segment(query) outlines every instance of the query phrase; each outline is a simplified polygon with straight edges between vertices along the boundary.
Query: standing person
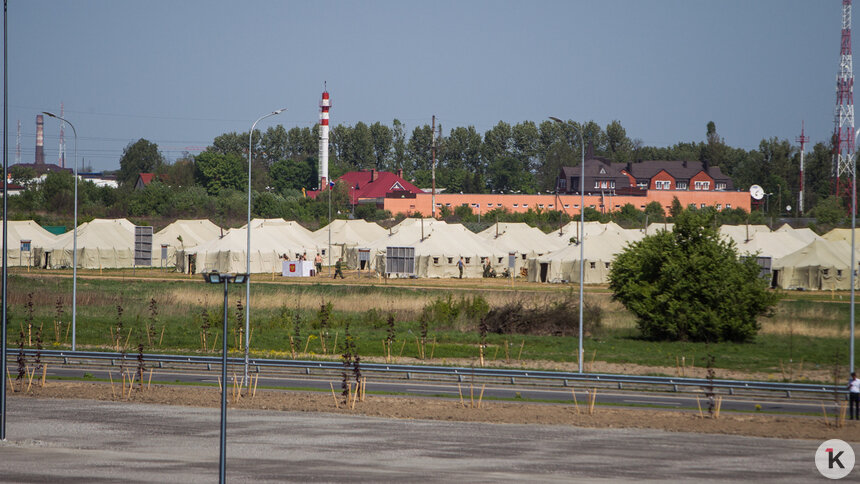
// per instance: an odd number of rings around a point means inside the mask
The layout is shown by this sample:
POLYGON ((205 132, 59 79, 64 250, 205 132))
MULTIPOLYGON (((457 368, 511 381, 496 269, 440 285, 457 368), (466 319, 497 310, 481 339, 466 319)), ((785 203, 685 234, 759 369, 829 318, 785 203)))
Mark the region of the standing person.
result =
POLYGON ((459 278, 461 279, 463 278, 464 264, 464 260, 462 256, 461 256, 458 261, 457 265, 459 272, 459 278))
POLYGON ((336 279, 339 274, 342 279, 346 279, 345 278, 342 272, 342 257, 341 257, 336 261, 335 268, 335 273, 333 277, 334 278, 336 279))
POLYGON ((849 411, 851 420, 856 420, 860 419, 860 378, 857 377, 856 372, 852 372, 848 385, 849 395, 849 411))
POLYGON ((321 275, 322 263, 323 261, 321 256, 318 252, 314 260, 315 265, 317 273, 317 275, 321 275))

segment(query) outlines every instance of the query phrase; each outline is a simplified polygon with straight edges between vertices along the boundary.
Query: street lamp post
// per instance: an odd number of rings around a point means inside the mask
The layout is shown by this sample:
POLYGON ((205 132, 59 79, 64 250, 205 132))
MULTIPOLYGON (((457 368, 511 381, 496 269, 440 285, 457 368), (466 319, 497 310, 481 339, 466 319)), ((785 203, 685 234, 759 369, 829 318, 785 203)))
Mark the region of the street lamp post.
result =
POLYGON ((249 282, 249 274, 238 274, 234 275, 225 273, 212 272, 203 274, 204 279, 208 284, 224 284, 223 322, 222 355, 221 396, 220 444, 219 471, 219 483, 225 483, 226 459, 226 412, 227 406, 226 402, 227 382, 227 360, 228 300, 228 283, 235 283, 240 284, 249 282))
MULTIPOLYGON (((580 212, 580 235, 577 240, 580 246, 579 302, 579 325, 578 372, 583 373, 583 327, 584 285, 584 240, 585 236, 584 215, 585 164, 585 153, 584 140, 581 127, 577 131, 580 137, 581 153, 581 174, 579 184, 579 190, 581 195, 580 212)), ((551 120, 563 125, 567 123, 556 117, 550 117, 551 120)))
MULTIPOLYGON (((850 372, 854 372, 855 366, 855 286, 857 266, 855 259, 856 203, 856 158, 857 154, 855 151, 855 162, 852 168, 852 188, 851 227, 851 269, 850 316, 850 372)), ((857 144, 858 138, 860 131, 855 134, 855 147, 857 144)))
MULTIPOLYGON (((266 118, 277 115, 286 110, 286 108, 281 108, 258 118, 253 124, 249 134, 248 165, 248 178, 247 223, 246 228, 247 236, 246 259, 246 273, 250 275, 251 231, 251 198, 252 194, 251 187, 252 142, 253 133, 257 123, 266 118)), ((248 377, 249 371, 249 349, 250 337, 249 333, 250 319, 250 278, 246 278, 245 328, 244 369, 244 376, 250 388, 250 381, 248 377)))
POLYGON ((76 298, 77 250, 77 229, 78 225, 77 221, 78 211, 78 178, 77 149, 77 136, 75 126, 64 118, 49 112, 43 112, 43 114, 56 119, 67 124, 72 128, 74 135, 74 157, 73 161, 74 167, 74 211, 73 234, 73 288, 72 311, 72 326, 71 330, 72 334, 72 351, 76 351, 76 298))

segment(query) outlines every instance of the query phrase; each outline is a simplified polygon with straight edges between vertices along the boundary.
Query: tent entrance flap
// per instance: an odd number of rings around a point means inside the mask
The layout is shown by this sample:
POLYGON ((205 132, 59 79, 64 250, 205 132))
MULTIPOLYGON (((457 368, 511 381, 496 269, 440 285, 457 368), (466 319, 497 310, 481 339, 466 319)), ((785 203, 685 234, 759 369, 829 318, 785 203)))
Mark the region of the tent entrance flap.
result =
POLYGON ((549 263, 540 263, 540 272, 539 281, 542 282, 547 282, 547 276, 549 267, 549 263))

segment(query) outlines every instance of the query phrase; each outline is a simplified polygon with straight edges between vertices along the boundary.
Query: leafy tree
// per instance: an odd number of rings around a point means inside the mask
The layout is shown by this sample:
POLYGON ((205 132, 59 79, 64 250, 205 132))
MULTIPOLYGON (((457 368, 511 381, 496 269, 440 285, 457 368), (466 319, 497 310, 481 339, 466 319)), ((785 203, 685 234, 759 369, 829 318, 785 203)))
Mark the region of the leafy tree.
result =
POLYGON ((282 194, 289 190, 300 190, 304 188, 308 189, 317 187, 317 173, 315 159, 310 158, 303 162, 299 162, 289 159, 278 160, 271 166, 270 171, 271 185, 277 192, 282 194))
POLYGON ((54 212, 72 212, 74 205, 74 174, 65 171, 47 172, 44 182, 40 185, 43 192, 47 210, 54 212))
POLYGON ((208 150, 201 153, 196 157, 195 170, 195 178, 200 185, 204 187, 210 196, 217 195, 222 189, 245 190, 247 182, 247 174, 245 170, 245 161, 238 155, 232 153, 228 154, 222 154, 208 150))
POLYGON ((120 186, 131 188, 136 181, 140 173, 146 173, 155 172, 160 169, 164 161, 162 154, 158 150, 157 145, 145 139, 141 138, 136 142, 127 145, 120 160, 120 169, 117 179, 120 186))
POLYGON ((370 135, 372 140, 373 154, 373 166, 378 170, 391 170, 390 161, 391 150, 393 142, 392 130, 379 122, 375 122, 370 127, 370 135))
POLYGON ((18 184, 25 187, 29 187, 32 182, 37 176, 37 174, 33 168, 28 166, 14 165, 9 168, 9 173, 12 183, 18 184))
POLYGON ((618 256, 612 266, 609 277, 614 299, 619 301, 637 317, 637 324, 643 336, 651 339, 711 342, 726 341, 741 342, 751 340, 760 328, 757 317, 770 314, 777 301, 777 295, 767 289, 767 282, 758 277, 760 269, 754 258, 739 258, 733 243, 722 239, 707 219, 707 215, 686 210, 676 217, 673 232, 661 231, 631 245, 618 256))
POLYGON ((173 164, 166 166, 166 179, 163 181, 174 188, 189 187, 194 186, 194 158, 186 152, 182 157, 176 160, 173 164))
POLYGON ((819 202, 812 211, 812 215, 814 215, 818 224, 835 225, 840 223, 845 218, 845 211, 842 205, 842 198, 835 196, 830 196, 819 202))

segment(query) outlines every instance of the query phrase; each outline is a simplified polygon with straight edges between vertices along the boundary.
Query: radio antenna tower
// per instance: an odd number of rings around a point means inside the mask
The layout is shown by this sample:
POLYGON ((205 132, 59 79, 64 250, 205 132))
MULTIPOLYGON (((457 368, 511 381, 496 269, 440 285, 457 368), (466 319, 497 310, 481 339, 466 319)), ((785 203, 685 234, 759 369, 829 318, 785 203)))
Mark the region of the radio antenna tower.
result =
POLYGON ((795 139, 796 141, 800 143, 800 166, 798 200, 798 215, 802 216, 804 211, 804 162, 805 144, 810 140, 805 134, 805 126, 802 120, 802 128, 800 136, 795 139))
POLYGON ((844 177, 850 185, 855 170, 853 156, 855 127, 854 122, 853 83, 854 79, 851 40, 851 16, 852 4, 851 0, 842 0, 842 19, 840 61, 840 66, 837 78, 834 136, 834 158, 835 194, 839 196, 847 196, 854 187, 842 187, 841 183, 844 177))
MULTIPOLYGON (((60 123, 59 140, 59 148, 58 163, 61 168, 65 168, 65 161, 66 149, 64 135, 64 123, 60 123)), ((60 117, 64 119, 64 105, 61 101, 61 113, 60 117)))
POLYGON ((19 119, 17 122, 17 127, 16 150, 16 164, 21 164, 21 123, 19 119))

